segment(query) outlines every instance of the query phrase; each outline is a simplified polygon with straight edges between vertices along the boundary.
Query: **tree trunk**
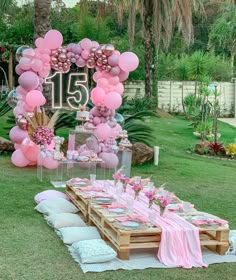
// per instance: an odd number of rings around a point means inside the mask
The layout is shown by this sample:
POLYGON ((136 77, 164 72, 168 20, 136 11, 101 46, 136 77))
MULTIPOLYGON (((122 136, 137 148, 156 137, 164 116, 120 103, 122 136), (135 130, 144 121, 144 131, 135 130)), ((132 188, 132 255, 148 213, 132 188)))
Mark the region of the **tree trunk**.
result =
MULTIPOLYGON (((51 29, 50 16, 51 4, 51 0, 34 0, 34 39, 36 39, 39 37, 44 37, 45 34, 51 29)), ((46 99, 46 103, 44 107, 46 110, 47 115, 51 115, 52 95, 52 94, 48 85, 44 84, 43 87, 43 93, 46 99)))
POLYGON ((49 31, 51 27, 50 20, 51 0, 34 0, 34 37, 35 39, 39 37, 44 37, 48 30, 49 31))
POLYGON ((152 25, 153 9, 153 5, 152 0, 145 0, 143 5, 143 9, 144 29, 144 34, 145 54, 145 93, 146 97, 151 97, 152 95, 151 77, 152 67, 152 25))

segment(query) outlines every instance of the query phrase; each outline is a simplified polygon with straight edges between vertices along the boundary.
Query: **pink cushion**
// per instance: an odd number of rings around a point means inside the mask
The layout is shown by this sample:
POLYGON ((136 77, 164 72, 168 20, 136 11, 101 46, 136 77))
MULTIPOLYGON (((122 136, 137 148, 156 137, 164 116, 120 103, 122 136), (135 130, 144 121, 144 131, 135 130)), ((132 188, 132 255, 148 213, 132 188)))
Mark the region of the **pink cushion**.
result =
POLYGON ((70 200, 67 195, 59 191, 53 190, 48 190, 41 192, 37 194, 34 198, 34 199, 37 204, 41 202, 42 201, 53 198, 57 198, 60 197, 65 199, 70 200))

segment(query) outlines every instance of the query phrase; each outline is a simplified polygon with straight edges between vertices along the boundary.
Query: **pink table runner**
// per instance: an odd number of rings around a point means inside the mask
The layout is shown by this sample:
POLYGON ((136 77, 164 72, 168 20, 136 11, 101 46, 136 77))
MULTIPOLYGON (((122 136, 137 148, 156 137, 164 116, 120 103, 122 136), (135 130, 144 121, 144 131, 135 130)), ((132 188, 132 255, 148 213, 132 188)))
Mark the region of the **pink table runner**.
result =
MULTIPOLYGON (((162 218, 159 213, 159 207, 155 205, 151 208, 156 211, 157 215, 156 220, 152 223, 156 226, 160 226, 162 230, 160 246, 158 252, 157 256, 160 262, 168 266, 173 266, 186 268, 197 267, 207 267, 207 265, 203 263, 202 257, 199 234, 199 230, 188 222, 182 218, 175 214, 170 212, 166 212, 162 218)), ((143 194, 139 194, 139 201, 135 200, 133 210, 138 214, 144 218, 148 220, 148 214, 150 210, 148 207, 148 200, 143 194)), ((134 192, 129 186, 126 192, 121 194, 121 202, 123 203, 129 201, 134 196, 134 192)), ((112 183, 109 192, 116 196, 116 188, 112 183)), ((97 184, 102 185, 104 184, 101 181, 97 184)))

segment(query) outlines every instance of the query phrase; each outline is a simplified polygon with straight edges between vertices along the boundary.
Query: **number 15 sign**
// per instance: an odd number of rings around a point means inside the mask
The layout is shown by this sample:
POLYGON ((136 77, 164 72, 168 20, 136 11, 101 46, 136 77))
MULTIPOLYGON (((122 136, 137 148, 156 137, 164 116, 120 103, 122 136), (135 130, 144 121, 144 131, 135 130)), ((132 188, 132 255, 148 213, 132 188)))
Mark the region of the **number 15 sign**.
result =
POLYGON ((53 75, 46 78, 45 79, 44 83, 51 86, 52 98, 52 109, 71 109, 78 110, 80 104, 86 106, 89 100, 89 93, 87 87, 86 88, 87 82, 87 73, 70 73, 66 74, 59 72, 55 72, 53 75))

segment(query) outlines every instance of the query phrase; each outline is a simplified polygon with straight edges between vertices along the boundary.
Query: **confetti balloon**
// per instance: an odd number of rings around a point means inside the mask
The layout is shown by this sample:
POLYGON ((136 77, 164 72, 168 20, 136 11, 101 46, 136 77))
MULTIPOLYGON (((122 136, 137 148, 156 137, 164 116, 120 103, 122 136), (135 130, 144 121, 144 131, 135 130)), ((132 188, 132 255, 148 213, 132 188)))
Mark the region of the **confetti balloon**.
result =
POLYGON ((14 108, 17 104, 18 100, 16 90, 14 89, 11 91, 10 91, 7 97, 7 102, 11 108, 14 108))
POLYGON ((24 46, 26 45, 19 47, 16 51, 15 57, 17 62, 21 61, 20 60, 23 56, 24 49, 25 50, 31 48, 28 46, 24 46))

